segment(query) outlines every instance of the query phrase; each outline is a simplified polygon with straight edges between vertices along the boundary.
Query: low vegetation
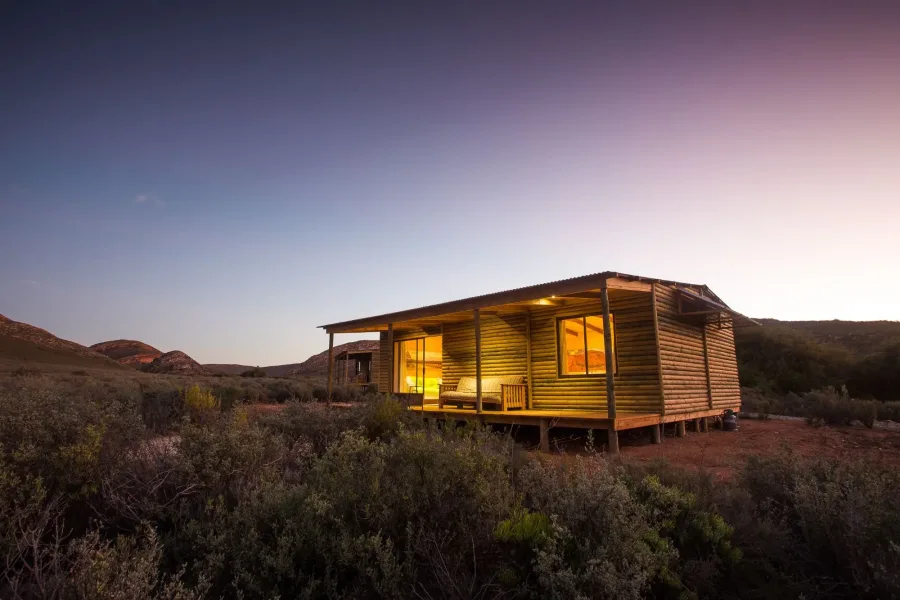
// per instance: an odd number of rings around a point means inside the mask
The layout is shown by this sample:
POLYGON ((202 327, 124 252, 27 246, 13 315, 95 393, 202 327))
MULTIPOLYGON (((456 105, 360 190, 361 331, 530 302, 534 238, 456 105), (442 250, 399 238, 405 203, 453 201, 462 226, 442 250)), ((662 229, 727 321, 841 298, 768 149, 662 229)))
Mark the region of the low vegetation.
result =
POLYGON ((782 395, 790 393, 799 394, 820 388, 845 386, 854 397, 887 401, 900 401, 900 327, 897 323, 879 322, 853 324, 837 322, 829 329, 829 322, 807 323, 808 327, 791 326, 786 323, 736 329, 736 346, 741 385, 767 394, 782 395), (866 334, 851 335, 857 329, 866 334), (818 338, 809 332, 820 330, 818 338))
MULTIPOLYGON (((40 376, 6 378, 0 385, 0 593, 3 598, 575 598, 888 598, 900 596, 900 474, 876 464, 801 460, 786 450, 776 457, 753 459, 734 479, 724 482, 657 463, 638 467, 611 462, 596 454, 564 460, 523 453, 509 438, 482 428, 431 428, 391 398, 367 397, 344 409, 317 402, 315 385, 289 390, 284 409, 255 416, 244 407, 246 388, 214 378, 180 384, 174 377, 131 384, 74 376, 62 381, 40 376)), ((255 386, 261 378, 233 378, 255 386)))
POLYGON ((777 396, 761 393, 757 390, 747 389, 742 390, 742 410, 747 413, 755 413, 764 418, 772 414, 803 417, 812 425, 850 425, 859 423, 871 429, 877 421, 891 421, 900 422, 900 402, 884 402, 852 398, 846 387, 839 388, 827 387, 800 394, 789 393, 783 396, 777 396))

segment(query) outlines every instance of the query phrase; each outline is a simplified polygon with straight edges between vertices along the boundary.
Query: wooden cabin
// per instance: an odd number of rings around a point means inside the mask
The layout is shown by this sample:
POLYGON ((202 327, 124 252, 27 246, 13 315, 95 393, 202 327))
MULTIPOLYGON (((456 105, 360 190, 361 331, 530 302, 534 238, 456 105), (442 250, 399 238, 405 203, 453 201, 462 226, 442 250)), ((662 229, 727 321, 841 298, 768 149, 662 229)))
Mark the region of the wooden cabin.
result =
POLYGON ((334 334, 378 332, 381 358, 376 380, 379 391, 402 396, 427 417, 540 426, 542 448, 547 449, 550 426, 608 430, 610 451, 618 451, 617 431, 647 426, 655 444, 665 423, 676 423, 678 435, 683 435, 687 421, 704 430, 708 419, 741 405, 733 332, 735 324, 755 322, 731 309, 708 286, 605 272, 323 326, 333 347, 334 334))
POLYGON ((377 340, 370 343, 360 343, 354 348, 345 349, 333 355, 333 382, 338 385, 363 387, 367 388, 374 385, 380 370, 380 345, 377 340))

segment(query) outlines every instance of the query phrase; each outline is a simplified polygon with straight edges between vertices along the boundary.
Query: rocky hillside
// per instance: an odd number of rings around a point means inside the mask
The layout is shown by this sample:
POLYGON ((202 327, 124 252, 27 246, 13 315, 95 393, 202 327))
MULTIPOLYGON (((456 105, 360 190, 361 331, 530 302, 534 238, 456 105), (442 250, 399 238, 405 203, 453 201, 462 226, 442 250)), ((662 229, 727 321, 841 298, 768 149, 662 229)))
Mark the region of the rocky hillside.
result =
MULTIPOLYGON (((328 351, 326 350, 311 357, 290 370, 289 375, 327 375, 328 367, 328 351)), ((360 340, 335 346, 333 350, 335 355, 340 352, 345 350, 358 351, 370 351, 379 349, 379 340, 360 340)))
POLYGON ((133 340, 113 340, 92 345, 89 349, 102 354, 122 364, 138 368, 143 365, 148 364, 163 354, 161 351, 145 343, 133 340))
POLYGON ((80 344, 57 337, 45 330, 25 323, 15 321, 0 314, 0 335, 25 341, 39 346, 72 352, 78 355, 91 358, 106 358, 98 353, 80 344))
POLYGON ((147 372, 162 374, 197 375, 208 375, 209 373, 205 368, 183 352, 179 351, 172 351, 161 355, 141 369, 147 372))

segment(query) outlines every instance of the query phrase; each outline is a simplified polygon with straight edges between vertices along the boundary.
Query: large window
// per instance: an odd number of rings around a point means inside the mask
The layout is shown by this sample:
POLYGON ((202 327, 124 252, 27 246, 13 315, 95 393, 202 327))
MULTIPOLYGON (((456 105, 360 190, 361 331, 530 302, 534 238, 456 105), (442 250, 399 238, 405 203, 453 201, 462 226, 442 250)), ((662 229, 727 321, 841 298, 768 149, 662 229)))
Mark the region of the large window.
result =
POLYGON ((439 386, 442 382, 442 336, 431 336, 399 341, 394 343, 394 366, 393 370, 394 384, 393 389, 399 393, 423 393, 425 399, 438 399, 439 393, 439 386))
MULTIPOLYGON (((557 320, 559 347, 559 376, 578 376, 601 375, 606 373, 606 357, 604 340, 603 317, 598 315, 589 315, 576 317, 562 318, 557 320)), ((611 335, 613 354, 613 363, 615 366, 615 332, 613 315, 610 315, 611 335)))

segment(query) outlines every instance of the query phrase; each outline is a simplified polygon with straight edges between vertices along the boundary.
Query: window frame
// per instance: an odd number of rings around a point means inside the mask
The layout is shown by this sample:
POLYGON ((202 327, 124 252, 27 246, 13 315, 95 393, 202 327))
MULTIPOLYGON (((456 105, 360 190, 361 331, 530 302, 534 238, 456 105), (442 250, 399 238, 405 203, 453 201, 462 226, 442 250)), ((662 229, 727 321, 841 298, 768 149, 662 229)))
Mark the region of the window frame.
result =
MULTIPOLYGON (((564 373, 562 367, 563 352, 562 343, 562 337, 560 331, 560 326, 563 321, 574 319, 585 319, 589 317, 598 317, 602 319, 602 313, 589 312, 581 314, 572 314, 564 316, 557 316, 555 322, 557 375, 559 379, 596 378, 605 378, 608 373, 564 373)), ((618 350, 618 345, 615 340, 615 321, 614 312, 610 311, 610 319, 611 331, 613 335, 613 352, 614 364, 613 377, 617 376, 619 363, 617 354, 618 350)), ((586 357, 585 364, 586 372, 589 368, 589 362, 586 357)), ((587 352, 587 334, 585 329, 585 347, 587 352)))

